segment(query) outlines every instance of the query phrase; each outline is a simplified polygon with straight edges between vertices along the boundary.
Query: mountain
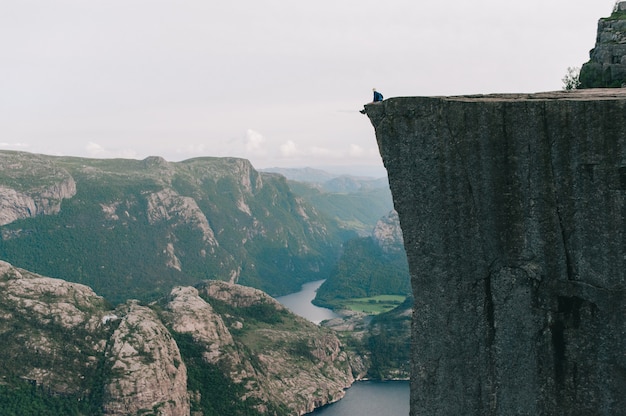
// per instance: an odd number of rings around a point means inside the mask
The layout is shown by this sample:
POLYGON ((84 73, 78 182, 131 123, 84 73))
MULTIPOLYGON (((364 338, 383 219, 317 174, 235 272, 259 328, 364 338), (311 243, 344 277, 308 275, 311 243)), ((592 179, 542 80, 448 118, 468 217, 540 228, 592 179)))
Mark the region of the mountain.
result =
POLYGON ((307 167, 305 168, 280 168, 276 167, 272 168, 259 169, 260 172, 275 173, 281 174, 291 181, 314 184, 321 190, 328 192, 340 193, 341 192, 353 192, 361 190, 384 189, 388 189, 388 182, 386 177, 374 178, 375 177, 358 176, 343 174, 336 174, 317 169, 307 167))
POLYGON ((277 173, 285 177, 290 180, 301 182, 323 183, 338 176, 323 170, 309 167, 299 168, 288 168, 275 167, 260 169, 259 172, 277 173))
POLYGON ((350 240, 344 244, 343 251, 337 266, 318 290, 314 300, 315 304, 336 309, 344 308, 346 300, 357 298, 364 298, 382 295, 392 295, 409 296, 411 292, 410 279, 407 260, 403 244, 402 233, 397 213, 393 211, 386 216, 379 219, 370 236, 357 238, 350 240))
POLYGON ((393 209, 393 204, 387 178, 358 177, 358 176, 332 174, 321 170, 309 168, 270 168, 262 171, 278 173, 285 176, 288 180, 290 189, 305 201, 313 206, 321 213, 330 218, 340 226, 343 231, 342 240, 347 240, 356 236, 367 236, 380 218, 393 209))
POLYGON ((366 371, 361 358, 347 352, 332 331, 322 328, 294 315, 277 302, 259 290, 221 281, 204 281, 195 286, 177 286, 168 295, 148 305, 132 299, 114 307, 87 286, 35 274, 0 261, 0 333, 2 340, 0 351, 0 403, 3 415, 138 415, 153 414, 174 416, 194 414, 213 415, 300 415, 342 397, 345 388, 366 371))
POLYGON ((0 151, 0 258, 27 270, 88 285, 114 304, 129 299, 155 299, 177 285, 192 285, 204 279, 224 280, 260 288, 275 296, 297 291, 303 282, 326 277, 336 260, 341 237, 338 225, 291 191, 286 179, 280 175, 257 172, 247 160, 232 158, 201 158, 172 163, 156 157, 139 160, 110 159, 106 160, 38 155, 20 152, 0 151))

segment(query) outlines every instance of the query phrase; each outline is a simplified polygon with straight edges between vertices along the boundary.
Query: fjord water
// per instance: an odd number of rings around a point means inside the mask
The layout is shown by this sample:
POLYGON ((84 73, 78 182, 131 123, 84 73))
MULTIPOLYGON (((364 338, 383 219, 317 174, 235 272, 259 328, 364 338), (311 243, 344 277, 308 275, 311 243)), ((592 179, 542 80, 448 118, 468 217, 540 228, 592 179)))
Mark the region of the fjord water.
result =
POLYGON ((316 410, 309 415, 317 416, 409 416, 409 383, 405 381, 376 382, 372 381, 362 381, 355 383, 348 389, 344 398, 339 401, 316 410))
POLYGON ((315 296, 317 290, 325 280, 320 280, 304 284, 299 292, 294 293, 276 298, 276 300, 288 308, 294 313, 307 319, 317 324, 324 320, 340 317, 335 313, 329 309, 316 306, 311 303, 315 296))
MULTIPOLYGON (((309 414, 317 416, 405 416, 409 415, 409 383, 405 381, 378 382, 372 381, 355 382, 347 391, 345 397, 339 401, 319 409, 309 414)), ((276 298, 282 304, 288 308, 294 313, 303 317, 317 324, 326 319, 331 319, 339 316, 330 309, 318 307, 311 303, 315 296, 316 291, 325 280, 321 280, 304 284, 299 292, 276 298)))

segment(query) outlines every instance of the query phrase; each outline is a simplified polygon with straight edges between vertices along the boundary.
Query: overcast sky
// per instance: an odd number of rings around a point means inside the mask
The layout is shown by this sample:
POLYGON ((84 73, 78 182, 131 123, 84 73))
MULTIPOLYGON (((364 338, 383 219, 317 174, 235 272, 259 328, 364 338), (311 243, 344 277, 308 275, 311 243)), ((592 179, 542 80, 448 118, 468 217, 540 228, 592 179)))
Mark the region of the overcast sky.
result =
POLYGON ((0 0, 0 148, 56 155, 141 158, 157 154, 172 162, 198 156, 233 156, 249 158, 256 168, 340 165, 382 167, 370 121, 357 111, 370 100, 374 86, 386 97, 560 90, 568 66, 582 66, 594 45, 598 19, 611 14, 615 0, 481 0, 452 2, 437 0, 221 0, 0 0))

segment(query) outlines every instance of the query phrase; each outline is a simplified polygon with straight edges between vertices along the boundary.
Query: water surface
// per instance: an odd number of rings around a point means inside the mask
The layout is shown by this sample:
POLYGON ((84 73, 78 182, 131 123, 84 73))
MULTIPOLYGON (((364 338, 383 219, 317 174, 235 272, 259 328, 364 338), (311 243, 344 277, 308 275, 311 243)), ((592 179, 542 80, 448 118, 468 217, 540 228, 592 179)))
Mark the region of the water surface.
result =
POLYGON ((328 308, 324 308, 313 305, 311 302, 315 297, 317 290, 325 280, 318 280, 320 281, 311 282, 304 284, 299 292, 294 293, 276 298, 276 300, 288 308, 294 313, 307 319, 317 324, 324 320, 331 319, 339 317, 340 316, 328 308))
MULTIPOLYGON (((316 410, 309 415, 317 416, 409 416, 409 381, 376 382, 370 381, 355 382, 346 392, 345 397, 337 402, 316 410)), ((321 280, 304 284, 299 292, 276 298, 282 304, 288 308, 294 313, 307 319, 317 324, 324 320, 340 317, 330 309, 314 306, 311 302, 314 298, 317 290, 325 280, 321 280)))
POLYGON ((374 381, 363 381, 355 383, 348 389, 344 398, 339 401, 316 410, 308 415, 317 416, 409 416, 409 381, 372 382, 374 381))

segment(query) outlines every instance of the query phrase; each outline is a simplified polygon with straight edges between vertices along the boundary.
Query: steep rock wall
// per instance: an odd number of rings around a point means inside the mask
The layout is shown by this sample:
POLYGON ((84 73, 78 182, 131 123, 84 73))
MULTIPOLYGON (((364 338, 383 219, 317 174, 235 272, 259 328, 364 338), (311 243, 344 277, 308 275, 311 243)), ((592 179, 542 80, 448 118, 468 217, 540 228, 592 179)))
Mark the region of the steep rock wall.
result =
POLYGON ((388 174, 396 210, 399 214, 411 273, 415 302, 412 362, 411 415, 494 415, 619 414, 626 406, 626 255, 626 90, 588 90, 524 95, 397 98, 366 106, 388 174))
POLYGON ((610 17, 599 19, 595 46, 590 52, 590 59, 582 67, 580 73, 580 88, 622 87, 626 82, 626 2, 620 2, 615 5, 614 11, 610 17))

